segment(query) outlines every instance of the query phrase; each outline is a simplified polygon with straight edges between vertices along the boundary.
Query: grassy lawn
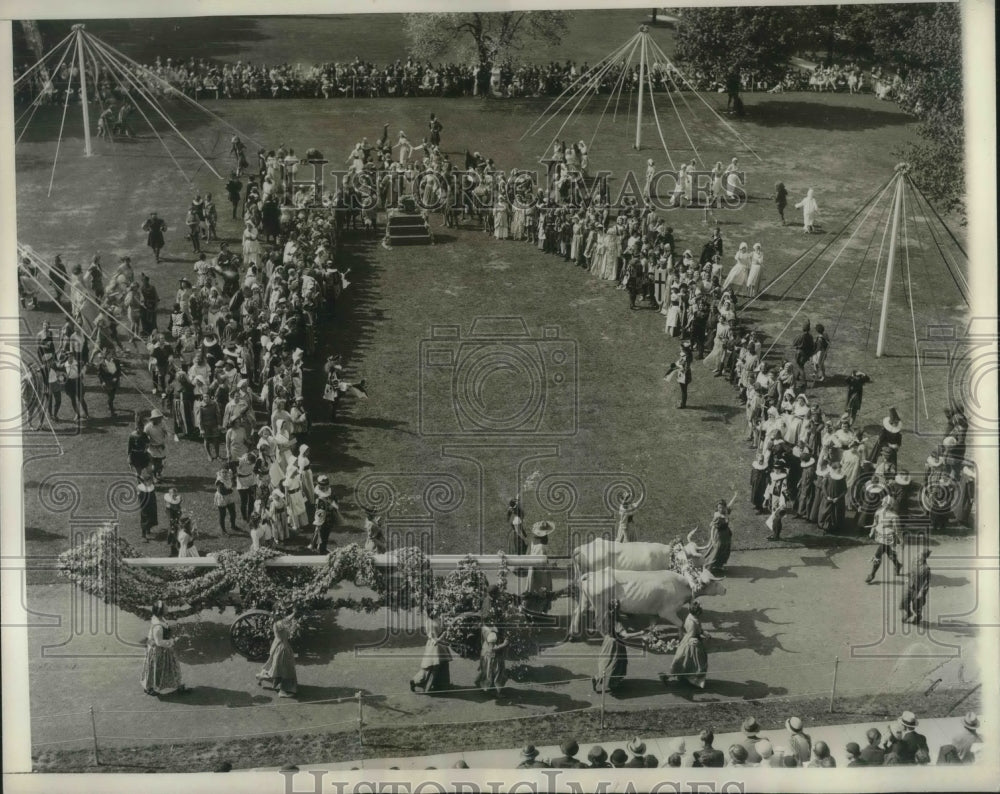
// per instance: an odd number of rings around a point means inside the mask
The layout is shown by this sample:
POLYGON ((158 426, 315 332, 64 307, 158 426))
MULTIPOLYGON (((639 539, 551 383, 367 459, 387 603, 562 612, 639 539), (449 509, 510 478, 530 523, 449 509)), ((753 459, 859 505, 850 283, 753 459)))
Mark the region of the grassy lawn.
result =
MULTIPOLYGON (((736 730, 749 712, 746 704, 708 704, 693 708, 645 710, 623 712, 609 710, 602 730, 598 710, 537 719, 465 724, 461 732, 456 732, 453 725, 427 725, 416 731, 407 729, 369 728, 364 731, 364 745, 360 747, 356 730, 338 733, 283 734, 279 736, 216 742, 182 742, 163 747, 101 747, 101 767, 93 767, 92 750, 42 751, 34 757, 36 772, 208 772, 227 760, 237 769, 330 763, 385 757, 409 756, 518 747, 530 742, 540 746, 575 739, 582 747, 601 742, 621 741, 623 736, 690 736, 710 725, 717 734, 736 730)), ((875 726, 913 707, 913 695, 883 695, 838 698, 832 714, 826 697, 756 702, 751 708, 763 732, 784 730, 785 719, 794 712, 807 725, 832 725, 871 721, 875 726)), ((937 689, 921 700, 920 718, 953 716, 960 702, 961 710, 979 710, 979 691, 966 698, 967 690, 937 689)))
MULTIPOLYGON (((506 545, 503 506, 519 485, 525 491, 529 522, 545 516, 584 532, 609 519, 605 491, 621 481, 640 483, 646 500, 637 518, 643 538, 666 539, 707 519, 715 499, 738 492, 734 524, 738 549, 760 545, 767 528, 745 506, 749 459, 743 440, 745 421, 731 389, 696 364, 690 411, 677 412, 672 387, 660 379, 678 344, 663 334, 662 318, 649 310, 628 312, 624 292, 524 243, 492 241, 472 227, 439 231, 437 246, 387 251, 371 241, 347 236, 340 255, 353 283, 342 308, 322 329, 322 348, 344 354, 349 377, 366 377, 372 398, 349 407, 335 425, 328 424, 317 374, 307 380, 315 469, 331 475, 350 529, 361 525, 356 489, 389 478, 398 494, 393 514, 401 531, 423 533, 433 524, 433 548, 440 551, 491 551, 506 545), (571 435, 525 435, 503 441, 504 449, 459 449, 471 439, 428 435, 420 422, 421 398, 428 410, 451 402, 451 380, 436 375, 421 386, 420 344, 435 325, 454 324, 467 336, 474 319, 487 315, 522 317, 534 339, 552 325, 576 357, 576 373, 561 392, 547 391, 544 429, 572 430, 571 435), (422 495, 439 473, 455 492, 455 502, 428 514, 422 495), (559 481, 577 493, 574 505, 560 501, 559 481)), ((728 252, 742 240, 763 243, 768 280, 808 249, 819 250, 871 192, 888 178, 896 161, 890 152, 913 133, 906 117, 872 98, 836 95, 754 96, 740 132, 763 162, 725 141, 707 113, 695 111, 702 159, 710 162, 739 153, 748 171, 750 202, 721 217, 728 252), (788 184, 794 202, 810 185, 816 188, 826 235, 807 236, 796 226, 780 227, 768 197, 774 180, 788 184)), ((17 155, 20 237, 49 258, 59 252, 70 266, 100 251, 112 269, 119 253, 132 255, 137 271, 149 272, 166 306, 180 276, 191 273, 193 257, 178 228, 192 193, 221 190, 207 168, 169 142, 192 183, 188 186, 153 138, 113 146, 99 142, 95 158, 81 158, 71 113, 51 199, 46 194, 58 113, 37 118, 17 155), (168 219, 167 262, 152 266, 139 225, 152 208, 168 219)), ((520 134, 544 107, 541 101, 344 101, 327 103, 290 100, 216 103, 228 121, 263 141, 283 141, 299 150, 314 144, 335 159, 363 134, 374 135, 384 118, 402 129, 419 123, 433 107, 446 123, 444 147, 458 157, 465 147, 490 154, 501 167, 531 166, 547 144, 520 134)), ((831 269, 840 242, 796 282, 807 258, 783 283, 793 285, 784 301, 761 299, 745 318, 773 339, 812 290, 804 314, 832 330, 831 374, 860 365, 873 376, 860 419, 874 431, 889 405, 896 405, 908 427, 915 421, 913 347, 904 280, 896 280, 888 356, 876 360, 869 313, 872 260, 848 302, 844 302, 865 247, 876 236, 878 210, 831 269)), ((107 490, 125 477, 126 418, 109 419, 93 383, 90 399, 93 420, 79 429, 67 422, 57 426, 62 456, 44 433, 28 439, 25 468, 28 551, 45 557, 65 549, 75 519, 109 516, 107 490), (61 472, 84 484, 74 513, 53 509, 52 478, 61 472)), ((214 468, 198 444, 184 441, 169 448, 167 472, 203 528, 202 553, 220 547, 210 495, 214 468)), ((913 262, 913 299, 919 322, 950 322, 959 317, 958 297, 945 270, 913 262)), ((591 161, 618 174, 656 157, 654 122, 646 117, 647 150, 629 149, 630 132, 620 118, 605 121, 591 161)), ((184 133, 205 147, 219 170, 226 168, 225 131, 177 108, 184 133)), ((485 411, 531 402, 524 380, 497 372, 484 383, 485 411)), ((709 231, 697 211, 671 212, 679 249, 699 250, 709 231)), ((121 409, 140 409, 151 384, 138 357, 118 401, 121 409)), ((924 370, 927 400, 935 424, 948 396, 945 372, 924 370)), ((921 470, 928 444, 907 435, 901 455, 912 471, 921 470)), ((835 379, 813 392, 828 410, 839 411, 844 392, 835 379)), ((576 140, 594 129, 598 108, 569 124, 563 137, 576 140)), ((61 321, 46 303, 39 312, 25 313, 26 328, 36 331, 42 318, 61 321)), ((136 541, 139 521, 134 513, 121 515, 125 536, 136 541)), ((219 232, 235 241, 236 224, 224 217, 219 232)), ((794 330, 781 337, 772 354, 778 361, 794 330)), ((568 552, 567 534, 558 535, 552 553, 568 552)), ((684 139, 680 130, 667 126, 668 144, 684 139)), ((785 533, 807 542, 813 527, 785 533)))
MULTIPOLYGON (((629 312, 625 293, 525 243, 493 241, 469 225, 456 231, 436 227, 436 246, 385 250, 374 241, 347 235, 337 256, 352 283, 336 314, 323 325, 320 350, 305 383, 315 470, 330 475, 347 524, 336 542, 359 541, 363 503, 391 497, 390 532, 439 552, 494 551, 507 545, 504 504, 520 487, 529 523, 544 517, 557 522, 551 553, 569 553, 572 535, 611 529, 608 499, 625 483, 645 496, 636 518, 641 539, 664 540, 707 522, 716 499, 737 493, 733 519, 736 550, 762 548, 767 529, 747 504, 750 455, 744 443, 744 414, 731 388, 697 363, 687 412, 675 410, 675 386, 661 381, 678 343, 663 334, 663 318, 649 310, 629 312), (491 372, 478 391, 460 391, 422 356, 435 326, 456 326, 464 340, 479 317, 523 319, 534 348, 505 356, 519 365, 491 372), (507 438, 431 434, 455 426, 454 400, 479 401, 489 414, 506 414, 533 403, 533 388, 541 389, 543 421, 538 430, 507 438), (321 399, 320 362, 332 351, 344 355, 348 379, 366 378, 371 399, 350 404, 332 424, 321 399)), ((924 370, 925 395, 918 406, 905 270, 897 270, 889 328, 889 356, 874 358, 872 259, 859 275, 857 267, 871 242, 879 246, 881 206, 849 245, 832 243, 836 231, 892 172, 898 147, 914 137, 912 120, 869 95, 753 95, 738 131, 761 159, 734 140, 692 96, 681 109, 696 155, 664 96, 656 101, 673 162, 698 157, 709 164, 738 155, 748 174, 749 203, 720 215, 728 266, 739 241, 762 242, 767 282, 809 249, 832 245, 808 271, 809 256, 785 280, 787 296, 758 301, 743 317, 776 343, 771 356, 779 363, 800 320, 807 316, 834 332, 828 372, 839 376, 857 365, 872 375, 860 420, 873 434, 891 404, 905 420, 901 464, 919 473, 949 397, 948 372, 924 370), (807 237, 798 225, 779 226, 769 195, 780 179, 797 202, 809 187, 816 189, 824 234, 807 237), (785 334, 782 330, 805 299, 805 308, 785 334)), ((225 193, 208 168, 159 127, 186 177, 146 128, 134 143, 97 144, 94 158, 83 158, 80 116, 70 111, 50 198, 47 194, 61 109, 40 110, 16 153, 19 237, 43 256, 86 265, 97 252, 112 271, 120 253, 132 256, 136 271, 149 273, 162 298, 161 327, 180 276, 190 276, 194 256, 182 238, 182 217, 194 193, 225 193), (154 266, 139 225, 152 209, 168 222, 166 261, 154 266)), ((465 149, 482 151, 503 169, 535 167, 557 128, 520 140, 549 100, 218 101, 210 107, 262 146, 319 147, 336 167, 361 136, 376 137, 383 123, 419 135, 430 111, 442 117, 445 149, 460 162, 465 149)), ((90 373, 88 398, 92 421, 25 436, 25 550, 36 566, 30 582, 49 582, 51 559, 103 520, 119 519, 124 537, 151 555, 165 553, 165 543, 140 544, 138 516, 126 495, 128 415, 111 419, 90 373)), ((278 61, 288 58, 287 31, 295 31, 296 55, 306 61, 352 57, 359 40, 379 42, 364 55, 377 62, 397 57, 404 49, 397 19, 326 18, 188 21, 174 28, 145 21, 94 24, 89 28, 140 59, 158 52, 278 61)), ((712 720, 720 730, 743 717, 732 704, 707 704, 703 708, 614 713, 602 734, 592 713, 454 729, 371 729, 365 756, 518 746, 528 730, 541 741, 574 734, 581 743, 633 732, 691 733, 712 720)), ((352 732, 103 752, 108 769, 202 770, 225 758, 237 767, 354 758, 361 753, 352 732)), ((628 169, 643 173, 647 157, 668 165, 652 114, 645 114, 642 151, 633 151, 635 109, 610 110, 595 133, 605 102, 594 100, 558 134, 561 139, 592 141, 591 167, 612 170, 617 186, 628 169)), ((176 485, 199 525, 201 553, 250 543, 219 536, 211 496, 215 469, 198 443, 183 441, 169 446, 165 486, 176 485)), ((963 306, 945 268, 915 256, 911 274, 917 336, 929 325, 961 322, 963 306)), ((586 23, 573 21, 573 58, 595 60, 632 33, 645 11, 598 12, 586 23)), ((171 103, 174 120, 221 174, 228 171, 228 129, 171 103)), ((889 695, 838 701, 838 712, 829 716, 824 699, 795 705, 805 720, 850 722, 898 712, 904 702, 889 695)), ((118 400, 119 411, 146 409, 151 387, 143 356, 135 355, 118 400)), ((698 212, 676 210, 669 214, 680 248, 699 252, 710 231, 698 212)), ((817 547, 853 541, 819 537, 814 526, 789 520, 782 546, 817 547)), ((87 752, 39 755, 38 769, 71 771, 89 766, 87 752)), ((810 394, 838 414, 845 390, 836 376, 810 394)), ((963 693, 940 691, 925 699, 922 715, 944 715, 963 693)), ((44 319, 62 324, 50 303, 22 316, 29 340, 44 319)), ((763 726, 780 725, 788 703, 758 703, 763 726)), ((789 637, 814 645, 804 591, 801 629, 788 625, 789 637)), ((220 234, 235 243, 240 228, 220 202, 220 234)), ((541 61, 568 57, 554 50, 532 54, 541 61)), ((670 34, 658 28, 655 37, 669 48, 670 34)), ((712 108, 725 106, 717 94, 705 96, 712 108)))

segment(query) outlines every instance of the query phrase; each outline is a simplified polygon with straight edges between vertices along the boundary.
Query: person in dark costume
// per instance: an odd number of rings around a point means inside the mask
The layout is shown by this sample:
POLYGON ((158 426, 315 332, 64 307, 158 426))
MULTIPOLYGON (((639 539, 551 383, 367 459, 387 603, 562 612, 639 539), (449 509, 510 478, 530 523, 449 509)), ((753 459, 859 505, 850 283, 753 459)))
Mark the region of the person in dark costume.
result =
POLYGON ((852 425, 856 420, 857 416, 861 410, 863 397, 863 391, 864 385, 871 382, 871 378, 866 374, 856 369, 846 378, 847 390, 845 412, 850 416, 852 425))
POLYGON ((788 201, 788 193, 782 181, 775 184, 775 192, 773 197, 781 222, 782 226, 786 225, 784 214, 788 201))
POLYGON ((153 251, 156 263, 160 263, 160 254, 165 244, 164 233, 167 229, 167 226, 163 219, 159 218, 156 212, 152 212, 142 225, 142 230, 147 232, 147 244, 153 251))
POLYGON ((620 621, 620 601, 612 600, 608 607, 604 625, 600 627, 603 635, 602 647, 599 654, 596 674, 592 679, 592 687, 595 693, 613 692, 620 688, 624 682, 628 666, 628 654, 624 640, 641 636, 641 631, 628 632, 620 621))
POLYGON ((806 518, 809 513, 814 495, 815 487, 815 459, 810 451, 807 449, 802 452, 800 460, 800 473, 795 511, 795 517, 800 518, 806 518))
POLYGON ((714 575, 719 576, 723 571, 731 553, 732 533, 728 520, 728 507, 725 501, 720 500, 717 504, 710 527, 710 537, 707 549, 704 556, 704 566, 714 575))
POLYGON ((878 437, 870 453, 869 460, 873 462, 878 461, 883 449, 889 449, 889 461, 895 466, 897 462, 897 454, 902 442, 902 424, 901 419, 896 409, 891 407, 887 416, 883 420, 878 437))
POLYGON ((846 480, 842 472, 840 463, 835 461, 831 464, 828 475, 823 485, 823 496, 818 523, 824 533, 837 532, 842 528, 845 516, 847 488, 846 480))
POLYGON ((922 612, 927 599, 929 588, 931 573, 927 560, 931 553, 931 549, 925 549, 921 552, 919 561, 916 567, 909 571, 907 586, 901 601, 900 608, 904 614, 902 622, 918 624, 921 622, 922 612))
POLYGON ((764 501, 768 486, 768 466, 765 461, 763 451, 757 455, 752 464, 750 478, 750 495, 751 503, 758 514, 764 512, 764 501))

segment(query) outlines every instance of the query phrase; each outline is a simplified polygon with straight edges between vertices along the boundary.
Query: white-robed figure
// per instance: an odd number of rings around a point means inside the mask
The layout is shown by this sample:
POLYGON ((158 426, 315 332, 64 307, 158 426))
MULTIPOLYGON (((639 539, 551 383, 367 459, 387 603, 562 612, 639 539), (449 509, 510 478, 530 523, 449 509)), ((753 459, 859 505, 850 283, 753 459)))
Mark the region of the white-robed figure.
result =
POLYGON ((671 290, 666 314, 665 333, 671 336, 677 336, 680 316, 680 298, 678 290, 671 290))
POLYGON ((166 618, 166 610, 163 602, 159 601, 153 605, 150 627, 147 637, 146 652, 140 682, 145 693, 152 696, 174 693, 183 694, 190 690, 182 683, 180 666, 174 649, 175 639, 170 636, 171 628, 166 618))
POLYGON ((622 248, 621 234, 621 230, 617 224, 609 224, 601 266, 599 277, 605 280, 616 280, 617 274, 617 267, 622 248))
POLYGON ((242 243, 244 263, 248 265, 259 265, 262 249, 259 239, 259 233, 253 222, 247 219, 242 237, 242 243))
POLYGON ((738 163, 738 159, 734 157, 726 169, 723 180, 724 191, 728 199, 735 199, 737 195, 735 191, 739 183, 738 163))
POLYGON ((681 206, 684 195, 687 178, 687 166, 682 163, 677 173, 675 186, 672 195, 671 206, 681 206))
POLYGON ((759 291, 762 278, 762 270, 764 260, 761 243, 758 242, 754 244, 750 259, 750 267, 746 282, 746 292, 749 298, 756 296, 759 291))
POLYGON ((510 223, 508 205, 504 198, 501 195, 497 200, 494 209, 494 233, 495 239, 502 240, 507 240, 510 236, 510 223))
POLYGON ((297 464, 289 462, 282 485, 285 494, 288 519, 293 528, 304 528, 308 523, 308 517, 300 473, 297 464))
POLYGON ((653 159, 648 159, 643 190, 643 198, 652 198, 650 193, 653 181, 656 171, 653 159))
POLYGON ((734 258, 734 264, 729 273, 723 285, 724 290, 730 287, 742 287, 747 284, 751 259, 749 249, 746 242, 741 242, 734 258))
POLYGON ((408 164, 413 151, 413 146, 407 137, 404 131, 400 130, 398 141, 392 148, 399 148, 399 163, 405 168, 408 164))
POLYGON ((718 322, 713 346, 711 352, 704 358, 703 362, 704 366, 714 369, 718 368, 721 362, 725 343, 731 336, 731 325, 725 318, 721 318, 718 322))
POLYGON ((805 197, 794 206, 797 208, 801 208, 803 212, 803 228, 805 233, 811 233, 814 229, 816 216, 819 210, 817 203, 814 197, 813 189, 809 188, 805 197))

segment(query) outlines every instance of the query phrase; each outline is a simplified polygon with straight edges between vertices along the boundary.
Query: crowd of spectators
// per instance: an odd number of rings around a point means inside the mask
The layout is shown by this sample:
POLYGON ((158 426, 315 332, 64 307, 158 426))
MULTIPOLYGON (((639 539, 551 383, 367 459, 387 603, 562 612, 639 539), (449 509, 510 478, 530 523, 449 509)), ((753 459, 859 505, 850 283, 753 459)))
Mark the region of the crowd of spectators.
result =
MULTIPOLYGON (((383 65, 360 59, 322 64, 227 62, 192 57, 187 60, 157 57, 153 63, 143 65, 145 88, 157 97, 176 89, 197 100, 234 99, 424 97, 492 96, 508 98, 558 96, 591 67, 586 61, 551 62, 547 65, 507 63, 491 66, 470 64, 418 62, 413 57, 383 65)), ((781 75, 744 71, 739 76, 742 91, 873 91, 881 98, 889 98, 890 91, 899 89, 900 77, 884 75, 878 66, 868 72, 855 64, 808 68, 791 66, 781 75)), ((80 99, 76 64, 65 63, 48 81, 39 75, 16 86, 15 101, 28 103, 40 93, 43 101, 64 102, 67 86, 72 85, 72 99, 80 99)), ((724 91, 724 84, 717 78, 695 69, 687 81, 667 64, 653 60, 649 69, 650 84, 655 91, 724 91)), ((597 93, 637 91, 641 73, 635 58, 627 68, 623 60, 611 65, 598 81, 597 93)), ((93 82, 102 101, 110 101, 119 93, 113 73, 103 69, 93 82)), ((15 65, 15 79, 27 68, 15 65)))

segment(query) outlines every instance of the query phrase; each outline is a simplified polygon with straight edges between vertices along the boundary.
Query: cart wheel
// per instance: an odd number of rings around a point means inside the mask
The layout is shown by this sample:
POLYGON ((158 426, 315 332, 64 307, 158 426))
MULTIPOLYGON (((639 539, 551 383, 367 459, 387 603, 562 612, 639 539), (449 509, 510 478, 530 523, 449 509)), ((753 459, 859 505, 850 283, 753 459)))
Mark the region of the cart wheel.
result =
POLYGON ((251 661, 264 661, 268 656, 271 643, 273 619, 271 613, 263 610, 250 610, 239 615, 231 626, 230 635, 233 648, 241 655, 251 661))

